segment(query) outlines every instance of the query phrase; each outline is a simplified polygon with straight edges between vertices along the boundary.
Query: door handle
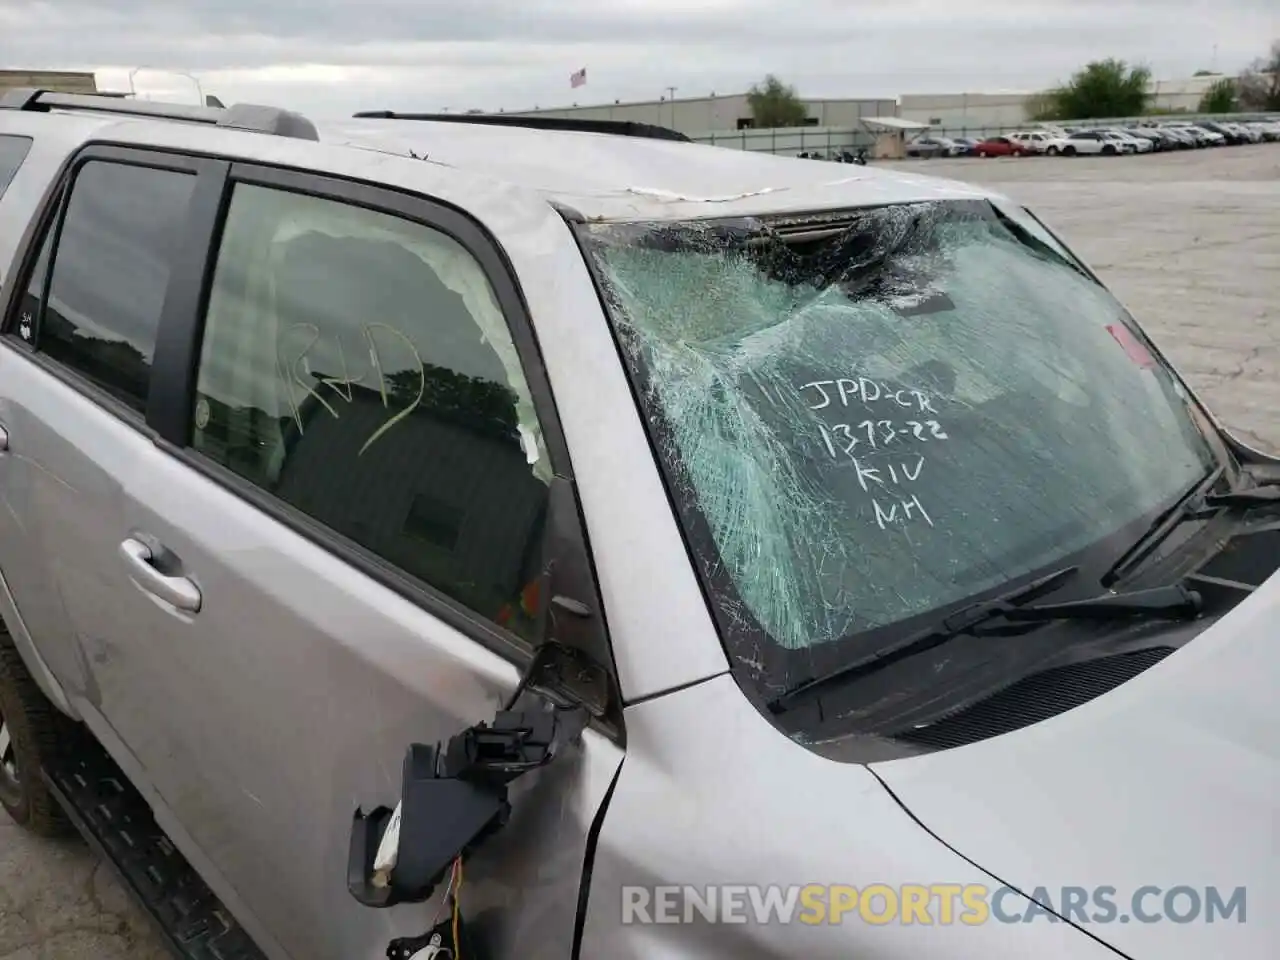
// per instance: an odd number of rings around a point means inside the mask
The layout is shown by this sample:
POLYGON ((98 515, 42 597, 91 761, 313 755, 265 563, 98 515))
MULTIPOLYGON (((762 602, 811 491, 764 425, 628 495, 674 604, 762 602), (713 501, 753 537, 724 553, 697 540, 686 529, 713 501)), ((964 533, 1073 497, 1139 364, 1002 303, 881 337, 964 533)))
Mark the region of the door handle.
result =
POLYGON ((141 588, 180 609, 189 612, 199 612, 201 605, 201 592, 194 582, 187 577, 168 576, 154 565, 155 556, 151 548, 137 539, 129 538, 120 543, 119 552, 129 570, 130 575, 141 588))
POLYGON ((7 429, 0 424, 0 452, 8 451, 9 447, 9 435, 7 429))

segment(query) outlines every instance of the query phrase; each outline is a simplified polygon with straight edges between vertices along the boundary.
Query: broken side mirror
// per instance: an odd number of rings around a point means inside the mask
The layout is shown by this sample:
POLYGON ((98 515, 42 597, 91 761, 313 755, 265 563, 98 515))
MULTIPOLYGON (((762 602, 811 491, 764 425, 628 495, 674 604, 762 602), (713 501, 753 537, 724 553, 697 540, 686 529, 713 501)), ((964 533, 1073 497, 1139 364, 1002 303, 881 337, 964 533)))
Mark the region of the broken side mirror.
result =
POLYGON ((364 906, 379 908, 428 900, 456 860, 464 859, 505 824, 511 811, 506 786, 517 778, 550 762, 557 744, 581 732, 590 714, 584 707, 517 712, 504 709, 489 724, 482 723, 455 736, 443 747, 412 744, 405 755, 400 803, 392 810, 382 806, 366 814, 356 810, 350 840, 348 867, 348 891, 364 906))
POLYGON ((532 602, 535 634, 541 640, 518 686, 492 721, 466 729, 443 745, 411 744, 405 756, 400 800, 393 810, 383 806, 369 812, 355 811, 350 838, 347 883, 349 892, 362 905, 379 908, 427 901, 455 863, 463 861, 506 823, 511 811, 507 787, 513 780, 550 762, 560 745, 578 736, 592 721, 606 730, 618 730, 616 682, 606 666, 611 656, 603 630, 571 481, 556 475, 551 484, 543 567, 532 602), (514 709, 524 693, 537 708, 521 712, 514 709))

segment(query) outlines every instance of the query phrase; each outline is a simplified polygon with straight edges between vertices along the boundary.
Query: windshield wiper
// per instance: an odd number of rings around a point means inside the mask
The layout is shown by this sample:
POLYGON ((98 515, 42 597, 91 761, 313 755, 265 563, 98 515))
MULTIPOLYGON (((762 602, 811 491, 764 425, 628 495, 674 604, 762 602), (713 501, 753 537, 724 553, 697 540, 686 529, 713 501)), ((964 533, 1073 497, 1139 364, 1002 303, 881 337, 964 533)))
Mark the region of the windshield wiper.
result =
POLYGON ((814 690, 859 674, 871 665, 890 659, 895 660, 930 648, 935 644, 924 642, 940 636, 939 643, 974 626, 985 618, 985 610, 1012 607, 1020 602, 1026 603, 1061 586, 1080 571, 1078 566, 1069 566, 1057 570, 1019 587, 996 596, 961 608, 934 626, 889 645, 828 673, 799 684, 770 703, 771 709, 778 713, 797 698, 814 690))
POLYGON ((1122 578, 1125 573, 1146 558, 1165 538, 1171 531, 1184 522, 1201 518, 1209 507, 1206 500, 1209 493, 1219 482, 1225 474, 1225 467, 1220 465, 1199 481, 1170 507, 1155 518, 1146 531, 1123 552, 1101 577, 1103 587, 1109 587, 1122 578))
POLYGON ((1009 593, 964 607, 939 622, 869 656, 859 659, 832 672, 801 684, 771 702, 770 709, 776 713, 784 712, 797 701, 819 689, 874 673, 889 665, 939 646, 960 635, 1008 632, 1010 625, 1045 623, 1060 620, 1083 620, 1101 622, 1127 618, 1192 619, 1204 608, 1201 595, 1180 583, 1148 589, 1116 593, 1058 603, 1028 605, 1029 600, 1061 585, 1080 569, 1073 566, 1052 573, 1009 593), (993 628, 986 626, 997 620, 993 628))
POLYGON ((1144 616, 1174 620, 1195 617, 1204 608, 1201 594, 1179 583, 1169 585, 1139 590, 1109 593, 1083 599, 1052 604, 1040 604, 993 611, 1007 620, 1017 622, 1045 622, 1058 619, 1078 619, 1106 621, 1129 616, 1144 616))

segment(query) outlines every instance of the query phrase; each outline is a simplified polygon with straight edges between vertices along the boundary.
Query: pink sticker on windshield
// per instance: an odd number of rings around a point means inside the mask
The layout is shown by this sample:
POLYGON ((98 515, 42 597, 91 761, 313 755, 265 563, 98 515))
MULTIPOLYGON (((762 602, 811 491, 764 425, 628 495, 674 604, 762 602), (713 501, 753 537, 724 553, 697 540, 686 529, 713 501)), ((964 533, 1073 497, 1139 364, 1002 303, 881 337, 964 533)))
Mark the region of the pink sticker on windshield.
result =
POLYGON ((1140 367, 1147 368, 1154 366, 1155 360, 1152 355, 1127 327, 1122 324, 1114 324, 1106 326, 1107 330, 1122 348, 1131 360, 1140 367))

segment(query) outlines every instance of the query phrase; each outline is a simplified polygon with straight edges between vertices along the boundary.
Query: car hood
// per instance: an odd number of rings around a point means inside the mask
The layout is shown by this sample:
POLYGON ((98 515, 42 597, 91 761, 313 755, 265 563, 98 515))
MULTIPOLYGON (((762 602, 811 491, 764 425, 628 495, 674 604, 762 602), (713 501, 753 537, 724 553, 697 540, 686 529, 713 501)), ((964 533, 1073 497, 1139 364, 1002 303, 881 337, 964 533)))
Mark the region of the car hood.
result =
MULTIPOLYGON (((1280 893, 1280 578, 1275 574, 1242 603, 1188 645, 1130 681, 1081 707, 1023 730, 953 750, 872 765, 873 772, 924 827, 972 863, 1050 907, 1061 907, 1063 887, 1114 888, 1118 916, 1130 913, 1133 895, 1145 887, 1159 887, 1162 893, 1145 895, 1139 904, 1147 917, 1164 910, 1165 893, 1179 887, 1195 888, 1203 905, 1206 888, 1216 887, 1222 904, 1243 887, 1245 911, 1209 924, 1203 914, 1183 924, 1170 919, 1080 923, 1084 929, 1135 960, 1223 957, 1244 960, 1274 956, 1280 925, 1270 908, 1280 893)), ((1190 893, 1177 894, 1169 912, 1180 915, 1191 907, 1190 893)))

